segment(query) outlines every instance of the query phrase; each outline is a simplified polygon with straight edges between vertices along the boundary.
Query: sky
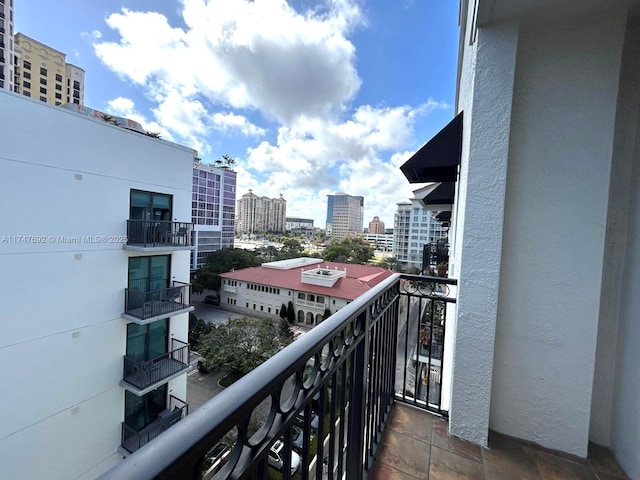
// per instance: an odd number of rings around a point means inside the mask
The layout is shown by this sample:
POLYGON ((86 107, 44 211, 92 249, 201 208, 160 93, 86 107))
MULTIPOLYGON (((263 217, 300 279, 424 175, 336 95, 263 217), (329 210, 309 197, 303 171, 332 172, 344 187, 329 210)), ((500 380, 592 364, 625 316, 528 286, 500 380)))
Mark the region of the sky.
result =
POLYGON ((163 138, 198 150, 203 162, 212 163, 226 153, 237 160, 237 198, 251 189, 256 195, 272 197, 285 196, 288 216, 314 219, 314 226, 325 228, 327 195, 339 192, 364 196, 364 227, 376 215, 391 229, 397 202, 407 201, 421 185, 409 184, 398 167, 454 117, 458 38, 459 0, 165 0, 15 0, 14 29, 67 54, 67 61, 85 69, 85 106, 139 121, 146 130, 160 133, 163 138))

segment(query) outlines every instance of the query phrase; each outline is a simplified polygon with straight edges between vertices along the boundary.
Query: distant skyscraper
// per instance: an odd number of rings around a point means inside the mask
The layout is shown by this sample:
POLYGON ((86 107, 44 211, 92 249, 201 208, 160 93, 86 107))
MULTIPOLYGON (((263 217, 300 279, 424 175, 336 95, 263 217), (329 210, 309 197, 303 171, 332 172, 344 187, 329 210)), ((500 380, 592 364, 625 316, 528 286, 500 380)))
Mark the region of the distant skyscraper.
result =
POLYGON ((203 266, 207 255, 214 251, 224 248, 233 248, 235 232, 236 182, 236 172, 227 168, 221 168, 195 161, 193 167, 192 212, 192 221, 194 225, 194 242, 195 248, 192 253, 191 264, 191 269, 197 269, 203 266))
POLYGON ((50 104, 59 105, 66 103, 84 104, 84 69, 66 62, 66 54, 27 36, 19 32, 15 36, 15 49, 16 61, 14 90, 24 95, 50 104))
POLYGON ((13 0, 0 0, 0 89, 14 91, 14 72, 15 54, 13 34, 14 23, 13 10, 13 0))
POLYGON ((364 197, 360 196, 352 196, 345 193, 336 193, 332 195, 327 195, 327 208, 326 231, 327 235, 333 238, 343 238, 349 235, 355 235, 363 232, 364 197))
POLYGON ((385 226, 384 222, 381 221, 378 216, 374 216, 372 221, 369 222, 368 234, 372 234, 376 235, 379 234, 384 234, 385 232, 385 226))
POLYGON ((250 191, 243 195, 237 202, 236 232, 241 233, 259 233, 263 232, 284 233, 286 222, 286 201, 281 194, 279 198, 259 197, 250 191))

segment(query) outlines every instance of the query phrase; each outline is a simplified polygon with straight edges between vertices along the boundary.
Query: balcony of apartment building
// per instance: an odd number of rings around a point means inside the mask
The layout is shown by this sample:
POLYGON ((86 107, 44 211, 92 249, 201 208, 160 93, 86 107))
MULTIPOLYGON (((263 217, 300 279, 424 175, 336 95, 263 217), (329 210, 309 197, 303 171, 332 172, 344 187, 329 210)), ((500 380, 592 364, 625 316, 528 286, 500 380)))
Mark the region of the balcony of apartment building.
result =
POLYGON ((131 419, 137 417, 129 415, 126 421, 122 423, 121 438, 121 447, 120 451, 126 456, 136 451, 140 448, 145 445, 184 418, 188 413, 188 404, 182 400, 170 394, 167 408, 153 413, 154 417, 151 422, 142 428, 138 429, 131 425, 131 419))
POLYGON ((587 460, 545 449, 534 444, 490 432, 488 448, 465 442, 446 433, 451 395, 453 344, 447 333, 448 322, 455 318, 457 282, 452 279, 396 274, 367 292, 196 410, 160 438, 151 441, 103 475, 102 479, 193 478, 342 478, 357 479, 420 478, 441 479, 445 478, 624 479, 624 474, 607 450, 591 444, 587 460))
POLYGON ((130 197, 130 211, 127 223, 127 241, 123 248, 130 250, 148 252, 193 249, 193 223, 171 220, 173 216, 173 196, 169 194, 135 190, 131 190, 130 197))
POLYGON ((167 282, 161 282, 157 284, 150 284, 144 280, 135 282, 129 288, 125 288, 125 303, 123 318, 141 325, 152 323, 160 319, 193 311, 194 307, 190 303, 190 284, 176 281, 171 282, 171 286, 165 286, 167 282))
POLYGON ((123 362, 123 376, 121 384, 124 388, 138 396, 142 396, 173 379, 185 373, 191 369, 189 361, 190 357, 190 348, 189 344, 174 338, 167 339, 168 321, 159 321, 154 324, 141 326, 134 324, 128 324, 127 352, 123 362))

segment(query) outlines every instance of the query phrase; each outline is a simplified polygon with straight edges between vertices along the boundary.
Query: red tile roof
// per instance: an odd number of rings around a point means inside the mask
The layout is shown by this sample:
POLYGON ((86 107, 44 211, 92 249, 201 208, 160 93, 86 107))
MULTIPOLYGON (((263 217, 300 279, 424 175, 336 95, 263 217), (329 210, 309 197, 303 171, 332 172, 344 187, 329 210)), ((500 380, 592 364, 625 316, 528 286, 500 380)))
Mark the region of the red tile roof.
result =
POLYGON ((310 265, 283 270, 261 266, 248 268, 221 274, 222 278, 287 289, 336 297, 349 300, 353 300, 393 274, 395 272, 383 268, 365 265, 348 264, 331 262, 323 262, 316 265, 310 265), (333 270, 346 270, 346 277, 341 278, 331 287, 325 287, 301 282, 301 274, 302 270, 308 271, 317 267, 326 268, 333 270))

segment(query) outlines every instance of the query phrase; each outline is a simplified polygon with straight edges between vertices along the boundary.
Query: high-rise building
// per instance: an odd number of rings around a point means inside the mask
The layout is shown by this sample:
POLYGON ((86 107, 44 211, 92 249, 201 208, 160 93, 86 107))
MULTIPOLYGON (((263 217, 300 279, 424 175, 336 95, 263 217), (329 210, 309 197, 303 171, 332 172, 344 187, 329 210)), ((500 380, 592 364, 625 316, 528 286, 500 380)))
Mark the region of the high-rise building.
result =
POLYGON ((0 430, 0 478, 93 479, 168 428, 186 414, 186 374, 190 369, 188 338, 189 284, 189 262, 191 246, 190 199, 193 150, 109 124, 100 119, 39 102, 8 91, 0 91, 0 131, 2 135, 0 162, 0 190, 12 203, 3 203, 0 242, 0 270, 12 279, 2 284, 3 310, 0 323, 0 377, 4 383, 0 398, 5 413, 0 430), (30 134, 37 130, 37 142, 30 134))
POLYGON ((374 216, 372 221, 369 222, 368 234, 372 234, 376 235, 379 234, 384 234, 385 232, 385 226, 384 222, 380 220, 378 216, 374 216))
POLYGON ((327 236, 334 238, 343 238, 349 235, 359 234, 363 232, 364 196, 352 196, 345 193, 336 193, 332 195, 327 195, 327 207, 326 230, 327 236))
POLYGON ((13 0, 0 0, 0 90, 5 90, 14 91, 15 74, 14 70, 15 56, 15 49, 13 35, 14 23, 13 0))
POLYGON ((259 197, 250 190, 237 201, 236 233, 247 233, 251 234, 265 232, 284 233, 286 224, 286 201, 281 194, 279 198, 259 197))
POLYGON ((204 164, 197 160, 193 164, 192 217, 194 225, 194 244, 195 248, 192 254, 191 268, 195 270, 203 266, 207 255, 223 248, 233 248, 235 232, 236 198, 236 172, 228 168, 217 167, 209 164, 204 164))
POLYGON ((413 197, 409 202, 398 202, 394 219, 393 242, 393 254, 398 260, 403 268, 422 270, 423 253, 424 245, 447 238, 447 229, 435 218, 439 212, 429 210, 421 203, 420 198, 413 197))
POLYGON ((66 103, 84 104, 84 79, 85 73, 82 68, 66 62, 66 54, 21 33, 16 33, 15 38, 15 47, 16 61, 14 90, 24 95, 50 104, 59 105, 66 103))

